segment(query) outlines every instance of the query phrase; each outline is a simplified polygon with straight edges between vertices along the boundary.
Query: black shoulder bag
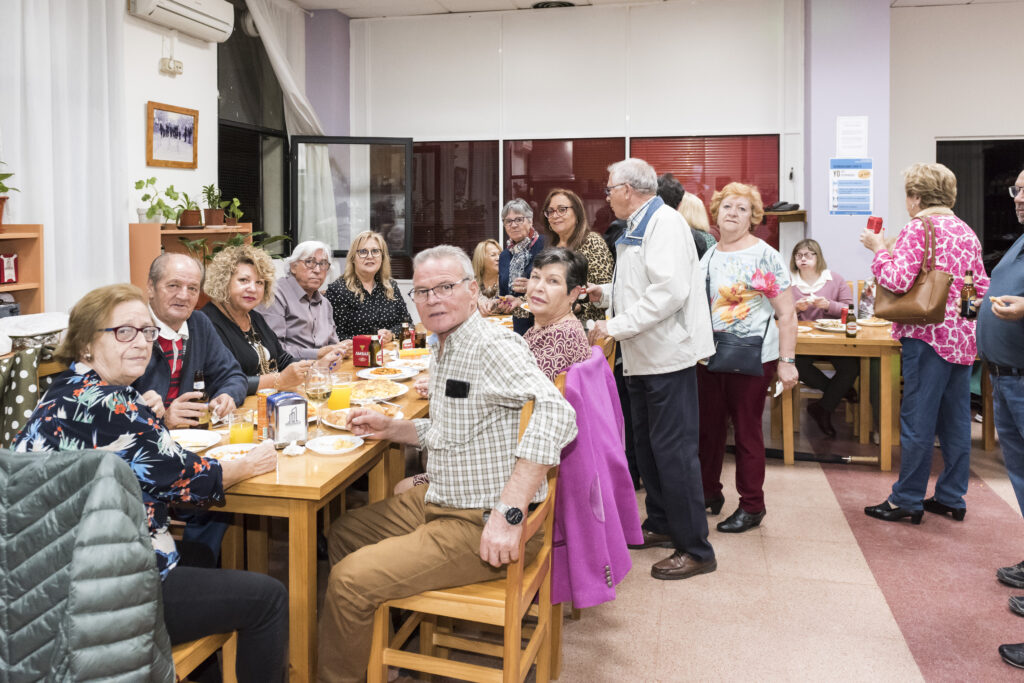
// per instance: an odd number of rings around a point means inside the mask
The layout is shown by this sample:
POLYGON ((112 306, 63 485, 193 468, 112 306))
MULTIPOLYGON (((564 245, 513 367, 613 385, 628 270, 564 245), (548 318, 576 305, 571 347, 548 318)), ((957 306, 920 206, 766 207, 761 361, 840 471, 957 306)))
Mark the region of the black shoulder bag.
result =
MULTIPOLYGON (((707 368, 709 372, 740 374, 754 376, 763 376, 763 368, 761 358, 761 353, 763 342, 772 320, 770 315, 763 335, 743 337, 727 332, 712 331, 716 350, 715 354, 708 359, 707 368)), ((711 305, 710 282, 711 262, 717 249, 712 246, 712 256, 709 260, 706 278, 706 291, 710 310, 711 305)))

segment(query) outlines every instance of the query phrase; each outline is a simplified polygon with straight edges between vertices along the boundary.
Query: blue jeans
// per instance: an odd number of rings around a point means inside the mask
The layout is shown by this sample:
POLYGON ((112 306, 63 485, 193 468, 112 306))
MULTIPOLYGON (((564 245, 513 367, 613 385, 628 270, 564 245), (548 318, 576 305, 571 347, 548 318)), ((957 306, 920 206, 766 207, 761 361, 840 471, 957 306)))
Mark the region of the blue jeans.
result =
POLYGON ((901 410, 901 462, 899 478, 892 488, 890 503, 909 510, 920 510, 926 494, 934 447, 935 435, 939 437, 944 467, 936 483, 934 497, 939 502, 952 507, 966 507, 963 498, 968 486, 971 439, 970 385, 971 365, 959 365, 943 360, 927 343, 911 338, 901 338, 904 384, 904 395, 901 410))
POLYGON ((992 378, 995 415, 994 419, 1004 460, 1008 475, 1018 500, 1019 507, 1024 513, 1024 377, 1006 376, 992 378))

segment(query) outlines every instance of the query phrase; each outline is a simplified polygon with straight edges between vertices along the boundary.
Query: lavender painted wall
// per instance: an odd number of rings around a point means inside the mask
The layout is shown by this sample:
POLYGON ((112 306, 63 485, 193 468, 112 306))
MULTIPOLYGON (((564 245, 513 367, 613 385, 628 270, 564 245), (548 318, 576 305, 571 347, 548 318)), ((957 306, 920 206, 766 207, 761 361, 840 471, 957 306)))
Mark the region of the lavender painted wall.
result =
POLYGON ((314 11, 306 20, 306 93, 323 125, 327 136, 349 136, 350 126, 349 106, 350 92, 350 48, 349 17, 333 10, 314 11))
POLYGON ((863 216, 830 216, 828 202, 828 162, 835 152, 836 116, 869 116, 869 156, 874 160, 874 215, 883 216, 887 234, 894 235, 906 221, 906 216, 889 216, 890 52, 890 0, 860 0, 854 3, 829 0, 805 0, 805 83, 806 133, 805 164, 808 219, 807 234, 820 243, 830 268, 850 281, 870 277, 871 254, 859 244, 858 236, 866 222, 863 216))

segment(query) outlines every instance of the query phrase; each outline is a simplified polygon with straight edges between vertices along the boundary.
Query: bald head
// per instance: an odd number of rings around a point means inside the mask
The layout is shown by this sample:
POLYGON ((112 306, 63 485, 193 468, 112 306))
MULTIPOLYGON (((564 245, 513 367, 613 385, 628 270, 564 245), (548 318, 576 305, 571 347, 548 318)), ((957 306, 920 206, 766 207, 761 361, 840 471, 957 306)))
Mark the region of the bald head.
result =
POLYGON ((150 305, 156 318, 177 332, 183 323, 189 318, 197 303, 202 284, 203 268, 198 261, 184 254, 174 253, 164 253, 153 261, 150 269, 147 290, 150 305))

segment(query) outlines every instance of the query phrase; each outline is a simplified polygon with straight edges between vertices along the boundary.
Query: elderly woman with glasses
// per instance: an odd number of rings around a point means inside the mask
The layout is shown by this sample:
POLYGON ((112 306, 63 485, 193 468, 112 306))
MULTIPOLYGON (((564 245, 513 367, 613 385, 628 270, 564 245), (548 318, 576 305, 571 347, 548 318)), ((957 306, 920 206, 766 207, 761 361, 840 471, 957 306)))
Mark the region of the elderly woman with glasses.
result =
MULTIPOLYGON (((544 227, 550 237, 550 246, 567 248, 584 256, 588 264, 586 282, 593 284, 606 284, 611 282, 614 268, 614 263, 609 248, 600 235, 590 231, 582 201, 578 195, 570 190, 555 188, 548 193, 542 214, 544 227)), ((595 304, 588 301, 574 303, 573 311, 580 322, 585 324, 587 320, 605 320, 605 312, 595 304)))
POLYGON ((295 358, 313 360, 319 359, 334 351, 340 351, 343 357, 351 354, 351 340, 339 342, 335 329, 331 304, 319 291, 324 284, 332 267, 330 246, 318 241, 305 241, 296 246, 291 256, 284 260, 290 272, 278 282, 271 302, 260 306, 260 311, 286 351, 295 358))
POLYGON ((499 257, 499 297, 497 308, 499 312, 513 314, 513 330, 521 335, 533 325, 533 316, 524 308, 526 288, 532 269, 533 258, 542 251, 545 245, 544 237, 537 233, 533 226, 533 210, 524 199, 513 199, 504 206, 501 213, 502 222, 509 239, 499 257))
MULTIPOLYGON (((254 310, 257 305, 269 303, 273 298, 275 272, 271 256, 262 249, 247 244, 223 249, 207 267, 203 290, 212 300, 201 309, 214 326, 225 345, 238 361, 247 379, 247 395, 253 395, 260 389, 270 388, 283 389, 294 387, 302 383, 312 360, 295 360, 284 348, 277 336, 260 313, 254 310)), ((333 356, 324 357, 333 360, 341 355, 339 351, 332 351, 333 356)))
POLYGON ((329 285, 325 295, 332 307, 334 323, 338 339, 350 339, 356 335, 378 335, 382 343, 388 343, 400 336, 403 322, 411 324, 412 320, 396 282, 392 277, 388 246, 380 234, 372 231, 365 231, 356 236, 348 252, 345 270, 341 278, 329 285))
POLYGON ((172 644, 187 642, 211 634, 238 631, 237 679, 241 681, 285 681, 287 665, 288 637, 287 591, 280 582, 264 574, 194 566, 189 542, 176 543, 168 528, 169 507, 180 504, 204 507, 223 503, 225 489, 251 477, 275 470, 277 457, 273 444, 265 441, 237 460, 225 461, 202 457, 176 443, 159 418, 131 385, 146 369, 158 331, 142 291, 132 285, 118 283, 88 292, 71 310, 66 336, 55 356, 70 368, 57 376, 12 443, 14 451, 39 453, 99 449, 112 451, 128 463, 138 479, 157 570, 160 574, 164 622, 172 644))

